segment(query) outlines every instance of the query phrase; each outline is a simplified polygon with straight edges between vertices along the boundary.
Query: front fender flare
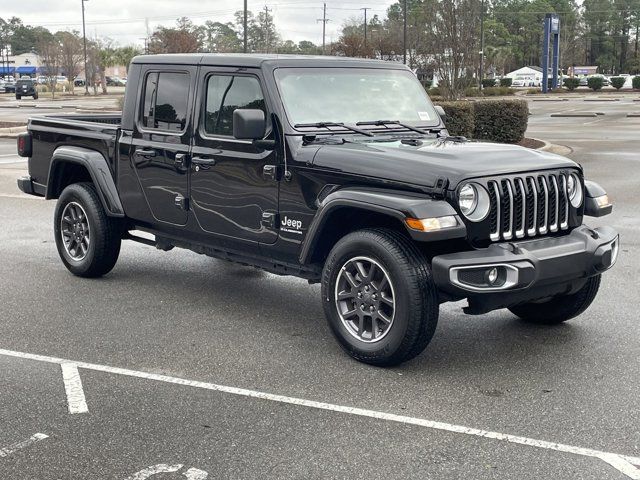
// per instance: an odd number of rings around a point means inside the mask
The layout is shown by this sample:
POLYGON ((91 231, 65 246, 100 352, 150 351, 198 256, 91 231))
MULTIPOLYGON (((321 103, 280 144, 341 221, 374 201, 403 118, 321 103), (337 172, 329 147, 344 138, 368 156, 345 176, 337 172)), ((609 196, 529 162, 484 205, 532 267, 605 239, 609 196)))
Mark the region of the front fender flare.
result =
POLYGON ((345 188, 334 191, 318 202, 318 209, 312 221, 302 246, 300 254, 300 264, 308 263, 317 245, 323 230, 332 212, 340 208, 349 207, 385 214, 400 221, 414 240, 424 242, 437 241, 455 238, 462 238, 466 236, 466 228, 453 207, 445 201, 426 197, 420 194, 393 190, 354 188, 345 188), (458 226, 435 232, 421 232, 408 228, 405 223, 405 218, 415 218, 420 219, 445 216, 452 215, 458 217, 458 226))
POLYGON ((61 163, 72 163, 80 165, 86 168, 90 175, 96 188, 100 199, 106 211, 107 215, 114 217, 124 217, 125 213, 112 175, 106 160, 101 153, 87 148, 71 146, 60 146, 53 152, 48 175, 47 189, 45 198, 48 199, 54 198, 53 187, 56 170, 61 163))

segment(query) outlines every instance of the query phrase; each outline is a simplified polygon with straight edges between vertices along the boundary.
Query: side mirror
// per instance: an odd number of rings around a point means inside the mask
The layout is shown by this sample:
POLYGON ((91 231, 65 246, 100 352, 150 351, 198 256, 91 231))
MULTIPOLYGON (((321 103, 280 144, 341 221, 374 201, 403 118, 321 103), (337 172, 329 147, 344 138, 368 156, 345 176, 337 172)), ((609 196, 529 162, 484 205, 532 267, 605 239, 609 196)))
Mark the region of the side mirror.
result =
POLYGON ((436 111, 441 118, 442 122, 445 122, 446 120, 446 113, 443 107, 439 105, 436 105, 435 108, 436 111))
POLYGON ((236 109, 233 114, 233 135, 236 139, 257 140, 264 138, 266 127, 266 121, 264 112, 259 109, 236 109))

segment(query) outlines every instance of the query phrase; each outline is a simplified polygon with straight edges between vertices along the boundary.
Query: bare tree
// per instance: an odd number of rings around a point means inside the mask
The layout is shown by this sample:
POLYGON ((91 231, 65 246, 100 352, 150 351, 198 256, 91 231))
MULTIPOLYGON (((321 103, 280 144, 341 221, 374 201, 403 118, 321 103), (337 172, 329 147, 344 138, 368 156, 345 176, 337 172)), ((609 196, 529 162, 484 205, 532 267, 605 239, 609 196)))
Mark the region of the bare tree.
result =
POLYGON ((472 76, 478 59, 478 32, 479 2, 475 0, 441 0, 436 7, 433 29, 434 58, 439 78, 441 82, 440 86, 444 96, 455 99, 461 97, 464 93, 465 88, 473 84, 472 76))
POLYGON ((56 77, 60 69, 61 59, 61 47, 59 41, 54 37, 44 39, 39 42, 37 48, 41 63, 44 67, 47 87, 48 86, 52 93, 52 98, 55 98, 55 90, 57 81, 56 77))
POLYGON ((60 44, 60 65, 67 76, 71 93, 75 95, 74 88, 74 78, 80 73, 83 60, 83 46, 82 41, 77 32, 63 32, 61 31, 56 34, 60 44))

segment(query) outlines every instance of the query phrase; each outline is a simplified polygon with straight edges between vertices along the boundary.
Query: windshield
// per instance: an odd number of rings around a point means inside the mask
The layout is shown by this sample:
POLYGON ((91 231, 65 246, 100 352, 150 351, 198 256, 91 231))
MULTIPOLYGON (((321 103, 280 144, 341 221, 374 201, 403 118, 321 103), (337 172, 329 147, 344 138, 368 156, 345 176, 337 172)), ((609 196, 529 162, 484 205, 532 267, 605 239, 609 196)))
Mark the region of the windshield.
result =
POLYGON ((349 124, 378 120, 391 120, 417 125, 431 126, 439 124, 439 118, 423 87, 412 73, 406 70, 350 68, 280 68, 275 71, 275 76, 289 122, 293 125, 323 122, 340 122, 349 124))

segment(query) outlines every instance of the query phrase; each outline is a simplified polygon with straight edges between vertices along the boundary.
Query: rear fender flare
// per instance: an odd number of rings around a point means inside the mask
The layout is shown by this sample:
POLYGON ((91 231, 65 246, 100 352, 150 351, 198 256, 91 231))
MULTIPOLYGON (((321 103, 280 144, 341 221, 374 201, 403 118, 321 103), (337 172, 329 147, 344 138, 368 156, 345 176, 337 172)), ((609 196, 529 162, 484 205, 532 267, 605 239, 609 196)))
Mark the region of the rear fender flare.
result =
POLYGON ((421 194, 391 190, 352 188, 345 188, 334 191, 318 202, 318 209, 312 221, 302 246, 299 259, 301 264, 305 264, 310 261, 318 245, 324 229, 328 227, 327 221, 337 209, 348 207, 384 214, 401 222, 413 240, 422 242, 437 241, 466 236, 466 228, 453 207, 445 201, 431 198, 421 194), (420 232, 409 228, 405 222, 405 218, 416 218, 420 219, 445 216, 454 215, 458 220, 458 226, 438 232, 420 232))
POLYGON ((62 164, 69 163, 77 164, 86 168, 91 177, 107 215, 114 217, 124 217, 125 213, 112 175, 107 162, 103 155, 99 152, 87 148, 71 146, 63 146, 56 149, 53 154, 49 170, 47 186, 46 199, 50 199, 54 198, 53 186, 57 170, 62 164))

